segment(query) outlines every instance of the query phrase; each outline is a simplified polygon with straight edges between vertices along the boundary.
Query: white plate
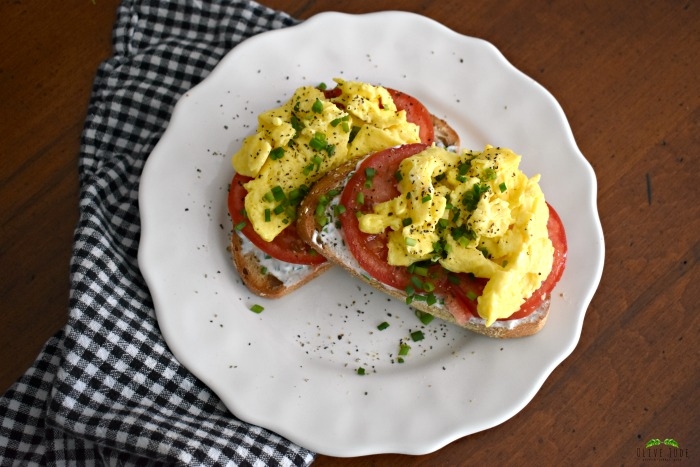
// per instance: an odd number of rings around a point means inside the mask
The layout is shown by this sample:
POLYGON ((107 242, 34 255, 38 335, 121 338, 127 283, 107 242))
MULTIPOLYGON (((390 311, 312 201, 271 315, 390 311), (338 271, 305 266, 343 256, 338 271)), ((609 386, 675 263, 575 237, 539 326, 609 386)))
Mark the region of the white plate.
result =
POLYGON ((424 454, 438 449, 456 439, 495 426, 512 417, 530 401, 555 367, 572 352, 580 336, 585 312, 601 277, 604 253, 603 237, 596 207, 596 179, 591 167, 578 150, 562 109, 545 89, 510 65, 492 44, 456 33, 425 17, 401 11, 360 15, 322 13, 297 26, 258 35, 235 47, 203 82, 182 97, 174 111, 169 127, 149 158, 143 173, 140 196, 142 227, 139 264, 152 294, 164 338, 179 361, 216 392, 236 417, 271 430, 313 451, 334 456, 355 456, 379 453, 424 454), (395 361, 400 340, 422 326, 405 304, 384 297, 335 269, 291 295, 275 301, 253 297, 241 283, 225 251, 230 228, 225 199, 232 173, 230 156, 255 126, 257 114, 286 100, 298 85, 331 83, 334 76, 391 86, 417 96, 435 114, 447 118, 461 135, 463 147, 480 149, 486 144, 509 147, 523 155, 522 169, 529 174, 541 173, 543 192, 560 214, 566 227, 570 249, 566 271, 554 294, 550 318, 543 331, 530 338, 494 341, 436 321, 424 328, 426 339, 414 344, 404 364, 395 361), (260 315, 248 310, 256 303, 266 307, 260 315), (391 328, 378 332, 376 325, 387 320, 391 328), (356 368, 364 367, 369 374, 359 377, 356 368))

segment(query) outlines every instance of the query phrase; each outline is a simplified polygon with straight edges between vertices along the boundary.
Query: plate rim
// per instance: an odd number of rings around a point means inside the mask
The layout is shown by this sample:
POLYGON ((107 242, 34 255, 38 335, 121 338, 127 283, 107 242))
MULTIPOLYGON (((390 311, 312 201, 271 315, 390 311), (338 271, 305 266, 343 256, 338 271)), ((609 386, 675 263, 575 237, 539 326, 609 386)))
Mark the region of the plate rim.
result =
MULTIPOLYGON (((597 182, 593 169, 578 148, 573 138, 573 132, 559 104, 549 92, 542 87, 547 96, 555 103, 562 116, 567 135, 582 160, 580 162, 588 165, 592 178, 588 181, 592 184, 587 207, 591 209, 597 222, 593 227, 598 234, 599 249, 596 261, 598 265, 593 274, 592 284, 584 298, 583 312, 578 315, 575 325, 577 332, 567 348, 552 360, 546 371, 542 372, 529 395, 513 413, 496 417, 495 421, 480 429, 466 433, 455 432, 452 436, 442 437, 415 449, 406 448, 399 450, 394 446, 386 450, 379 446, 346 448, 322 446, 281 426, 268 423, 260 423, 261 426, 272 426, 272 430, 300 445, 317 452, 340 457, 395 452, 410 454, 423 454, 432 452, 461 437, 496 426, 511 418, 529 403, 555 368, 572 353, 579 341, 586 312, 601 279, 604 260, 604 243, 602 230, 596 204, 597 182)), ((242 44, 272 36, 312 27, 319 23, 331 21, 353 21, 381 17, 400 17, 429 24, 457 37, 476 41, 491 49, 503 63, 513 71, 522 74, 539 86, 534 80, 513 66, 494 45, 483 39, 461 34, 434 20, 416 13, 392 10, 371 13, 355 14, 335 12, 326 12, 320 13, 300 23, 285 28, 263 32, 246 40, 229 51, 221 60, 208 76, 179 99, 173 110, 171 121, 151 154, 156 154, 162 147, 161 142, 167 139, 173 122, 186 106, 190 96, 196 95, 198 89, 207 86, 209 78, 218 74, 224 68, 222 64, 233 56, 242 44)), ((142 217, 142 235, 138 253, 138 263, 147 284, 153 283, 153 272, 145 251, 148 244, 151 227, 148 220, 142 217)), ((158 292, 151 290, 156 315, 160 326, 164 312, 158 292)), ((178 360, 188 362, 188 356, 170 342, 164 330, 164 337, 169 347, 178 360)), ((201 379, 224 400, 222 396, 211 386, 216 384, 196 369, 190 368, 191 363, 183 365, 201 379)), ((142 189, 139 193, 139 204, 143 209, 148 203, 145 193, 148 193, 148 183, 142 185, 142 189)), ((142 176, 143 181, 149 180, 153 157, 149 157, 145 164, 142 176)), ((147 207, 140 212, 148 212, 147 207)))

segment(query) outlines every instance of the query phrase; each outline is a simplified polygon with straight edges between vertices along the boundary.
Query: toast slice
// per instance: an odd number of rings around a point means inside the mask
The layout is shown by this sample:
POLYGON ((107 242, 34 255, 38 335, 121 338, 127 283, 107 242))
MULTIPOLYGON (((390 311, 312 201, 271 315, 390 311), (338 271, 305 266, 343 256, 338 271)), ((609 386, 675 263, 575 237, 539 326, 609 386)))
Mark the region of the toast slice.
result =
MULTIPOLYGON (((320 275, 332 266, 332 262, 315 265, 297 265, 270 258, 254 245, 240 232, 233 230, 231 234, 228 248, 233 262, 241 278, 250 291, 259 296, 269 298, 279 298, 299 288, 320 275)), ((436 143, 446 147, 459 146, 459 137, 455 130, 444 120, 431 114, 434 130, 436 143)), ((356 162, 348 163, 348 167, 354 167, 356 162)))
MULTIPOLYGON (((316 182, 300 206, 298 213, 297 227, 300 237, 331 262, 347 270, 350 274, 377 289, 391 296, 406 301, 406 292, 389 286, 373 278, 363 270, 346 247, 342 231, 331 222, 321 227, 317 221, 316 210, 322 198, 327 205, 326 216, 332 218, 334 206, 341 196, 332 193, 340 193, 345 184, 357 166, 357 161, 339 167, 316 182)), ((541 306, 527 317, 520 319, 497 321, 487 328, 484 319, 471 316, 467 318, 458 319, 440 302, 429 306, 426 302, 413 301, 410 306, 421 311, 488 337, 497 338, 511 338, 528 336, 537 333, 544 325, 548 316, 550 305, 550 298, 546 297, 541 306)))
POLYGON ((288 263, 268 256, 254 245, 242 234, 234 230, 231 235, 229 249, 232 260, 242 280, 249 290, 259 296, 267 298, 279 298, 297 289, 317 277, 332 266, 331 262, 314 265, 305 265, 288 263))

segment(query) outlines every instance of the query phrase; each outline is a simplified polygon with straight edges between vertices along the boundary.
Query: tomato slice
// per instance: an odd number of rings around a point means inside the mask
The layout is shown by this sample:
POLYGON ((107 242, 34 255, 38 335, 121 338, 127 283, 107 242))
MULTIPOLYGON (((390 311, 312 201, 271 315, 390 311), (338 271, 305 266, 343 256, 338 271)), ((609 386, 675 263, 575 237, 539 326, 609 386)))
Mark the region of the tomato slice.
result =
POLYGON ((244 225, 240 231, 256 246, 269 255, 277 259, 290 263, 312 265, 324 263, 326 259, 311 248, 299 237, 295 228, 286 228, 271 242, 265 241, 257 234, 249 221, 244 215, 244 201, 247 191, 243 185, 252 179, 239 174, 235 174, 230 187, 228 198, 228 209, 234 225, 244 225))
MULTIPOLYGON (((551 205, 547 203, 549 211, 549 218, 547 226, 549 236, 554 248, 554 256, 552 269, 546 280, 540 286, 523 304, 520 309, 507 318, 502 318, 498 321, 511 320, 525 318, 539 308, 544 300, 549 296, 562 275, 565 268, 567 251, 567 242, 562 221, 551 205)), ((481 295, 486 284, 486 279, 470 277, 461 273, 459 283, 449 283, 447 288, 442 291, 451 296, 454 302, 461 308, 467 310, 473 317, 479 317, 477 310, 477 297, 481 295)))
POLYGON ((555 286, 560 279, 565 269, 568 247, 564 228, 561 220, 558 214, 551 205, 547 203, 549 210, 549 218, 547 226, 549 237, 552 242, 554 249, 554 258, 551 272, 542 284, 522 306, 521 309, 506 319, 517 319, 526 317, 538 308, 546 297, 550 295, 555 286))
MULTIPOLYGON (((359 230, 359 223, 355 212, 371 213, 374 204, 386 201, 400 195, 396 185, 395 175, 402 160, 418 153, 427 148, 424 143, 404 145, 378 152, 366 159, 350 179, 341 195, 341 202, 347 209, 340 217, 347 247, 363 269, 373 278, 390 286, 403 290, 410 284, 412 275, 406 267, 392 266, 387 263, 387 233, 377 234, 367 234, 359 230), (365 186, 366 177, 365 169, 371 167, 376 171, 370 187, 365 186)), ((434 293, 444 296, 458 315, 456 320, 465 321, 470 315, 477 317, 477 298, 481 295, 488 280, 465 273, 453 273, 443 270, 437 272, 431 267, 431 280, 435 287, 434 293)), ((547 278, 517 312, 504 320, 518 319, 526 317, 537 309, 551 292, 563 273, 566 261, 567 245, 564 228, 560 218, 552 206, 548 204, 549 212, 548 231, 555 250, 552 270, 547 278)))
MULTIPOLYGON (((398 110, 404 110, 406 113, 406 118, 408 122, 416 124, 419 128, 419 135, 421 142, 429 145, 434 142, 434 128, 431 114, 428 110, 419 100, 408 94, 391 88, 385 88, 391 96, 398 110)), ((331 99, 341 96, 342 90, 338 87, 324 90, 324 95, 327 99, 331 99)))
POLYGON ((387 149, 376 153, 365 159, 348 182, 341 196, 341 203, 346 209, 340 218, 348 249, 365 271, 377 280, 398 289, 405 289, 410 282, 411 275, 405 267, 390 266, 387 262, 388 249, 386 233, 375 235, 360 231, 356 212, 370 213, 374 204, 390 200, 400 194, 396 185, 395 175, 402 160, 426 149, 428 145, 421 143, 415 143, 387 149), (370 188, 365 185, 367 177, 365 171, 368 167, 376 170, 370 188))
POLYGON ((419 135, 422 143, 430 145, 434 142, 434 128, 431 114, 425 106, 418 100, 409 94, 389 88, 386 88, 390 94, 398 110, 404 110, 406 113, 406 118, 408 122, 418 125, 420 129, 419 135))

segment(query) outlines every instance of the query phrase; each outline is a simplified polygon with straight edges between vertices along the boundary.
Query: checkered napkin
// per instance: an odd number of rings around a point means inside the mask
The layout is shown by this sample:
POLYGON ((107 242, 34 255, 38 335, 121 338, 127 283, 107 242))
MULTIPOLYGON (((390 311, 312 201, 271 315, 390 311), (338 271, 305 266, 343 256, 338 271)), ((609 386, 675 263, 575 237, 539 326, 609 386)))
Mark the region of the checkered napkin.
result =
POLYGON ((137 265, 140 224, 137 200, 140 176, 145 161, 165 129, 177 99, 206 76, 227 51, 246 38, 266 30, 295 24, 294 18, 252 2, 218 0, 124 1, 118 10, 113 36, 114 54, 97 71, 83 135, 79 163, 80 187, 80 217, 75 236, 71 273, 70 309, 67 326, 47 343, 32 367, 0 399, 0 461, 5 464, 154 465, 310 465, 314 454, 273 433, 237 420, 212 392, 174 359, 158 330, 151 298, 137 265))

